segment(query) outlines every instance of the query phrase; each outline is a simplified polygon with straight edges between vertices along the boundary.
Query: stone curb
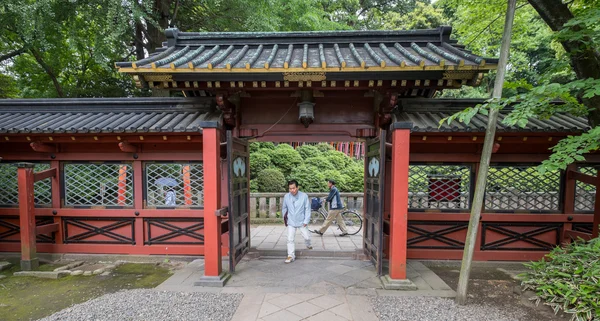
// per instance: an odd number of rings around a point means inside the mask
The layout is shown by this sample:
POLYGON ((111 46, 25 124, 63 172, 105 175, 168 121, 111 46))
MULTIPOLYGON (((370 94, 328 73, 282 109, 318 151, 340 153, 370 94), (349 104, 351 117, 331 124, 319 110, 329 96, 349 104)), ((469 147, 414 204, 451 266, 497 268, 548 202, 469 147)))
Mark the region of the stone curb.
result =
POLYGON ((28 276, 41 278, 56 279, 64 277, 70 275, 70 271, 47 271, 49 272, 43 271, 19 271, 21 272, 16 272, 12 274, 15 276, 28 276))

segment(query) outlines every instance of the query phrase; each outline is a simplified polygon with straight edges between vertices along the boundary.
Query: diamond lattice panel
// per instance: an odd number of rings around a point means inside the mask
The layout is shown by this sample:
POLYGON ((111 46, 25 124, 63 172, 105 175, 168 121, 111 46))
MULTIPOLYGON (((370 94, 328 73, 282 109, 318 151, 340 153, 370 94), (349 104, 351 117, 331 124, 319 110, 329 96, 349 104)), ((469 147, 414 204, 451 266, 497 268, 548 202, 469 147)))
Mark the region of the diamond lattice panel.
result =
POLYGON ((560 173, 557 171, 551 171, 540 175, 535 166, 501 166, 499 165, 490 167, 486 185, 485 204, 485 209, 495 211, 543 211, 554 212, 559 210, 560 186, 560 173))
POLYGON ((409 209, 452 209, 456 210, 469 209, 470 203, 471 168, 467 166, 457 165, 410 165, 409 170, 409 209))
POLYGON ((145 168, 146 190, 146 204, 150 207, 199 207, 203 206, 203 166, 199 163, 148 163, 145 168))
MULTIPOLYGON (((0 165, 0 206, 16 206, 19 204, 18 195, 18 183, 17 168, 14 163, 4 163, 0 165)), ((36 205, 51 205, 51 179, 48 178, 34 183, 34 200, 36 205)), ((49 164, 40 163, 35 165, 34 172, 39 172, 50 168, 49 164)))
MULTIPOLYGON (((576 212, 594 212, 595 201, 596 189, 593 185, 589 184, 579 181, 577 181, 576 184, 575 209, 576 212)), ((578 169, 582 173, 594 176, 597 176, 598 174, 596 169, 590 166, 583 166, 578 169)))
POLYGON ((104 164, 64 164, 64 171, 65 195, 65 205, 72 206, 133 206, 133 170, 131 164, 104 164))

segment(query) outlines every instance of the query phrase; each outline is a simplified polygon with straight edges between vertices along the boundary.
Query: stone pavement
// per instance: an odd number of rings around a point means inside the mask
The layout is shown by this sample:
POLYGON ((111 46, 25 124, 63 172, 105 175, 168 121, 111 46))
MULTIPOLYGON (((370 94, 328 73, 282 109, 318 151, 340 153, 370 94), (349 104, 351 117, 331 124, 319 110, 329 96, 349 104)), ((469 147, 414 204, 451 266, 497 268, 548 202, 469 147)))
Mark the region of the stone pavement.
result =
MULTIPOLYGON (((300 231, 297 231, 295 241, 297 251, 296 256, 301 257, 307 255, 325 257, 345 257, 352 258, 358 249, 361 251, 363 247, 362 242, 363 238, 362 233, 362 229, 357 235, 350 235, 342 237, 338 236, 341 232, 337 225, 333 225, 321 236, 315 233, 311 233, 311 239, 314 250, 310 252, 303 251, 305 248, 304 240, 301 235, 300 231)), ((285 256, 287 252, 287 228, 282 224, 277 225, 253 225, 251 228, 251 247, 260 253, 262 257, 269 256, 285 256)), ((310 231, 319 226, 309 226, 310 231)))
MULTIPOLYGON (((300 258, 290 264, 284 264, 284 256, 276 258, 243 259, 238 265, 235 272, 224 288, 193 286, 194 282, 199 280, 203 273, 204 262, 201 258, 189 264, 183 269, 179 270, 170 278, 158 287, 156 290, 192 292, 240 293, 245 294, 233 318, 234 321, 308 320, 315 321, 322 320, 333 321, 356 320, 365 321, 378 320, 370 300, 374 296, 421 296, 454 297, 456 293, 429 269, 418 261, 408 261, 408 278, 418 286, 417 291, 398 291, 384 290, 373 265, 368 261, 344 259, 300 258)), ((228 266, 224 260, 223 267, 228 266)))

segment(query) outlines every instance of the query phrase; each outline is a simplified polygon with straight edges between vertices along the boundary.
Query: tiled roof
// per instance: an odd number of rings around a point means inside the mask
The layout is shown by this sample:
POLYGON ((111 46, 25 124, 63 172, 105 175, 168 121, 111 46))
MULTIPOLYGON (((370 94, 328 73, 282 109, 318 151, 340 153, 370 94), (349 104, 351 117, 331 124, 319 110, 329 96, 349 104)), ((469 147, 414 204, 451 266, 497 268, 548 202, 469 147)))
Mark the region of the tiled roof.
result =
POLYGON ((115 64, 121 71, 135 74, 163 72, 206 73, 231 72, 300 72, 304 71, 321 72, 369 71, 462 70, 487 70, 494 69, 498 59, 484 58, 473 54, 450 38, 451 27, 441 27, 436 29, 403 31, 350 31, 251 33, 234 32, 214 33, 181 32, 177 29, 166 29, 167 43, 147 58, 133 62, 119 62, 115 64))
POLYGON ((200 132, 203 127, 218 127, 221 121, 219 112, 212 109, 212 99, 186 99, 170 98, 166 99, 146 98, 121 98, 115 99, 103 98, 101 99, 48 99, 0 100, 0 133, 144 133, 161 133, 176 132, 185 133, 200 132))
MULTIPOLYGON (((449 126, 446 121, 442 126, 438 128, 440 120, 466 108, 471 107, 484 102, 484 100, 472 99, 414 99, 402 101, 402 110, 395 115, 395 121, 400 122, 413 122, 412 132, 484 132, 487 125, 488 117, 484 115, 478 114, 473 117, 468 125, 454 120, 449 126)), ((585 118, 562 113, 557 114, 546 120, 530 119, 526 127, 510 126, 504 125, 502 121, 509 111, 506 110, 501 112, 498 119, 497 128, 497 132, 580 132, 590 130, 590 126, 585 118)))

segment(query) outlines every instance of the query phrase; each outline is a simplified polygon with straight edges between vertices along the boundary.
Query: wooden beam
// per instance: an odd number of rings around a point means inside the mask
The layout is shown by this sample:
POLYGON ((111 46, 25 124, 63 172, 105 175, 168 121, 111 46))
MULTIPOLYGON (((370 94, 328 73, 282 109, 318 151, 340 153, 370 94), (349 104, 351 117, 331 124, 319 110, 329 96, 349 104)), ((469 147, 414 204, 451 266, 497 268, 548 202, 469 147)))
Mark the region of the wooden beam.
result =
POLYGON ((569 169, 567 177, 570 179, 573 179, 578 181, 585 182, 584 183, 596 186, 597 182, 597 181, 596 177, 576 171, 570 170, 569 169))
POLYGON ((578 231, 570 230, 565 230, 564 233, 563 237, 563 241, 576 240, 578 240, 578 238, 582 238, 584 240, 588 241, 592 239, 592 234, 587 233, 578 231))
POLYGON ((127 142, 120 142, 118 145, 121 151, 126 152, 133 153, 137 153, 138 151, 138 147, 134 145, 127 142))
POLYGON ((39 152, 51 153, 55 153, 57 149, 55 145, 47 144, 37 141, 30 143, 30 146, 34 151, 39 152))
POLYGON ((34 182, 35 182, 51 177, 56 177, 57 175, 57 169, 55 168, 50 168, 50 169, 35 173, 33 175, 34 182))
POLYGON ((46 234, 58 231, 59 229, 59 223, 51 223, 53 224, 48 224, 36 227, 36 235, 42 234, 46 234))

